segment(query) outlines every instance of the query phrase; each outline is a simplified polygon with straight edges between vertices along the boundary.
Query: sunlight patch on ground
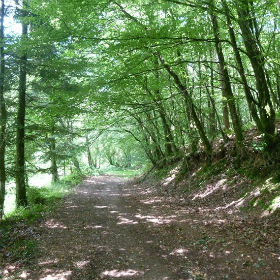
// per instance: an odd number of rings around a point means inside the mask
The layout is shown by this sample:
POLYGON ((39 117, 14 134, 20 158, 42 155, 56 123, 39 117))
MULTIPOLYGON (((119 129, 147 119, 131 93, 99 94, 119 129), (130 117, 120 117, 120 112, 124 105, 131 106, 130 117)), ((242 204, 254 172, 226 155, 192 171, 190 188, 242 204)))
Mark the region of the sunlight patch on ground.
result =
POLYGON ((94 206, 94 208, 101 209, 105 209, 110 207, 107 206, 94 206))
POLYGON ((150 222, 154 224, 166 224, 172 222, 177 220, 175 218, 178 216, 174 215, 169 216, 165 217, 159 216, 158 217, 152 216, 144 216, 140 214, 136 214, 135 217, 142 220, 147 220, 145 221, 150 222))
POLYGON ((273 199, 269 207, 270 213, 272 213, 276 211, 276 210, 280 208, 280 196, 277 196, 277 197, 273 199))
POLYGON ((175 168, 169 172, 169 176, 162 181, 163 186, 166 186, 172 182, 176 177, 176 176, 178 173, 180 169, 179 165, 178 167, 175 168))
POLYGON ((106 271, 102 272, 100 276, 103 277, 111 277, 115 278, 126 277, 134 277, 143 275, 144 273, 143 271, 139 271, 130 269, 123 271, 116 270, 106 271))
POLYGON ((66 209, 77 208, 79 207, 75 205, 70 206, 66 207, 66 209))
POLYGON ((163 200, 163 198, 156 198, 152 199, 140 200, 143 204, 149 204, 147 205, 160 202, 164 201, 163 200))
POLYGON ((204 198, 210 195, 216 191, 220 189, 221 189, 225 190, 226 186, 225 182, 227 181, 226 179, 222 179, 217 182, 218 183, 208 185, 206 189, 206 190, 195 195, 192 199, 192 200, 201 199, 199 198, 204 198))
POLYGON ((184 256, 188 253, 188 249, 182 248, 178 248, 180 249, 176 249, 171 252, 170 255, 183 256, 184 256))
POLYGON ((92 177, 91 179, 87 179, 83 182, 88 183, 92 184, 90 183, 96 183, 96 179, 95 181, 92 177))
POLYGON ((190 176, 191 177, 192 177, 196 176, 199 171, 201 171, 202 167, 200 167, 200 168, 194 171, 190 176))
POLYGON ((132 194, 122 194, 123 197, 128 197, 132 196, 132 194))
POLYGON ((107 196, 117 197, 118 196, 124 196, 122 194, 118 193, 109 193, 111 194, 107 194, 107 196))
MULTIPOLYGON (((47 275, 42 278, 39 279, 41 280, 67 280, 69 276, 73 275, 72 274, 72 271, 60 271, 58 272, 52 273, 47 275)), ((47 273, 49 273, 48 271, 47 273)))
MULTIPOLYGON (((239 208, 241 206, 245 203, 245 199, 243 197, 235 201, 233 201, 229 203, 224 206, 219 207, 215 208, 216 211, 229 209, 231 207, 239 208)), ((233 212, 230 210, 227 212, 230 214, 233 212)))
POLYGON ((51 229, 55 228, 66 229, 68 228, 64 225, 60 223, 55 221, 52 219, 47 221, 46 220, 45 226, 48 228, 53 228, 51 229))
POLYGON ((176 177, 176 174, 172 174, 172 175, 166 178, 163 183, 163 186, 165 186, 172 182, 176 177))
POLYGON ((134 221, 130 219, 125 218, 120 216, 121 217, 118 217, 120 221, 117 223, 118 225, 127 224, 138 224, 138 222, 136 221, 134 221))
POLYGON ((155 191, 151 188, 148 189, 140 191, 141 196, 142 195, 145 195, 153 193, 155 191))
POLYGON ((12 273, 16 270, 16 266, 14 265, 9 265, 5 267, 3 271, 3 275, 6 276, 7 276, 11 273, 12 273))
POLYGON ((91 262, 89 261, 79 261, 75 263, 75 265, 78 269, 82 269, 91 262))
POLYGON ((28 279, 28 278, 30 274, 31 273, 26 272, 28 271, 24 271, 18 276, 22 279, 28 279))
POLYGON ((59 260, 57 259, 53 259, 55 260, 47 260, 39 262, 39 265, 43 266, 44 265, 55 264, 59 262, 59 260))
POLYGON ((104 227, 100 225, 93 225, 95 226, 88 225, 83 228, 85 229, 100 229, 104 227))

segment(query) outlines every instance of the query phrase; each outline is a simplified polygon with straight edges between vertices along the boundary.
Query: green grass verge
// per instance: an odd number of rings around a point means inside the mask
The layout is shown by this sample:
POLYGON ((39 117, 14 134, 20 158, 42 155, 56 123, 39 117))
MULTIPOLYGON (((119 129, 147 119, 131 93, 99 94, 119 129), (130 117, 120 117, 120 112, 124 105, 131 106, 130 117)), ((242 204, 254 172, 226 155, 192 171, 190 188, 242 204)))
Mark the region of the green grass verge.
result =
POLYGON ((105 169, 103 169, 99 171, 99 175, 109 175, 121 177, 127 178, 131 178, 137 176, 138 176, 144 173, 144 169, 125 169, 112 166, 105 169))
POLYGON ((58 202, 64 197, 71 192, 74 186, 81 182, 84 178, 84 176, 74 173, 63 178, 57 183, 53 183, 48 186, 40 188, 30 187, 27 188, 28 207, 21 207, 10 213, 0 222, 0 280, 3 275, 1 275, 1 264, 5 264, 19 262, 25 265, 32 264, 37 252, 36 247, 37 249, 36 233, 33 226, 35 222, 39 221, 42 218, 43 214, 55 210, 58 202))

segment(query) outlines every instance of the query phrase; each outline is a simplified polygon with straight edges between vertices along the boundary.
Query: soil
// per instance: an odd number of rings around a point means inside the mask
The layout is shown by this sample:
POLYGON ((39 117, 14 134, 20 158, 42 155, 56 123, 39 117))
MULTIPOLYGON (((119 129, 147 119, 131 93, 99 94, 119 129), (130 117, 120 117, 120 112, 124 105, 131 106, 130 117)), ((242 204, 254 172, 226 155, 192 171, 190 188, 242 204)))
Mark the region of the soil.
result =
MULTIPOLYGON (((158 193, 155 188, 136 184, 117 177, 108 176, 90 177, 64 200, 55 212, 48 214, 36 230, 39 234, 39 247, 35 265, 23 271, 15 279, 67 280, 72 279, 153 279, 157 280, 198 279, 280 279, 280 272, 279 223, 265 225, 251 217, 243 218, 224 211, 217 212, 210 211, 185 199, 171 198, 158 193)), ((6 271, 7 279, 14 279, 10 277, 6 271)))

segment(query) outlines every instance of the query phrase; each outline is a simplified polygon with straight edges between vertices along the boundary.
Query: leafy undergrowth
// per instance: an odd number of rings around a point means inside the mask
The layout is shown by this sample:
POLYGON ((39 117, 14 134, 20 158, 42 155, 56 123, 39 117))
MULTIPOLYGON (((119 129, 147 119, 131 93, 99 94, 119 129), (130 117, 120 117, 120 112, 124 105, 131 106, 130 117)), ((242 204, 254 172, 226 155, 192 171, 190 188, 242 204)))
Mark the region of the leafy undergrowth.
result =
POLYGON ((35 229, 38 221, 42 219, 45 213, 55 210, 58 202, 64 197, 72 191, 73 187, 81 182, 84 178, 84 176, 76 173, 74 173, 65 177, 58 182, 42 188, 28 187, 27 191, 28 207, 21 207, 9 214, 0 222, 0 278, 1 280, 3 276, 1 274, 7 270, 14 271, 19 269, 20 267, 32 264, 36 256, 37 240, 38 235, 35 229))

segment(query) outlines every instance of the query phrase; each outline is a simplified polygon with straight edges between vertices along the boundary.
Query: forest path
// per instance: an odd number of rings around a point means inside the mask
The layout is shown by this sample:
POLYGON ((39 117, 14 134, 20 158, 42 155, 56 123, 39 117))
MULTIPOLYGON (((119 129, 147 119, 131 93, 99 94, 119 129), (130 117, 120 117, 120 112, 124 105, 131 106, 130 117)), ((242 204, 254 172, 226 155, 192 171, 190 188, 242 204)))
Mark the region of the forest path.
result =
POLYGON ((75 192, 66 199, 56 212, 49 215, 41 226, 40 234, 38 263, 35 270, 28 275, 28 279, 60 279, 143 279, 188 279, 188 272, 183 270, 168 259, 168 254, 179 248, 171 248, 169 253, 158 234, 163 225, 167 224, 175 217, 167 215, 162 216, 157 208, 152 205, 153 200, 145 202, 145 192, 135 186, 125 183, 123 179, 109 176, 87 178, 75 192))
MULTIPOLYGON (((154 189, 129 183, 120 178, 109 176, 90 177, 77 188, 75 192, 65 199, 55 212, 48 214, 40 226, 39 253, 36 266, 26 274, 27 279, 55 280, 82 279, 149 279, 154 280, 201 279, 277 279, 277 273, 269 265, 265 270, 261 263, 267 260, 261 259, 258 264, 259 253, 251 255, 252 249, 242 245, 233 243, 231 238, 226 233, 210 236, 203 215, 199 215, 189 206, 183 205, 178 201, 172 201, 157 195, 154 189), (248 253, 251 260, 246 260, 248 253)), ((210 233, 215 232, 210 227, 210 233)))

